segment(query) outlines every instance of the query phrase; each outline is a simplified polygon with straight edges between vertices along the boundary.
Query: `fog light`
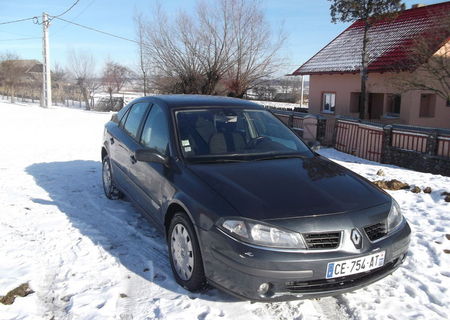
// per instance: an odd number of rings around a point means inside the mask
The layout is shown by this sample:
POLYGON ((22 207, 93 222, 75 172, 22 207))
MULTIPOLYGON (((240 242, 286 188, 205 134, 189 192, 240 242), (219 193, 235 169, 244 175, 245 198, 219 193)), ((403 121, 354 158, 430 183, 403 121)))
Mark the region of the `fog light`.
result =
POLYGON ((401 261, 402 263, 406 260, 407 254, 405 253, 402 258, 401 261))
POLYGON ((257 291, 259 295, 263 296, 267 295, 267 294, 271 287, 271 284, 269 283, 262 283, 259 287, 257 291))

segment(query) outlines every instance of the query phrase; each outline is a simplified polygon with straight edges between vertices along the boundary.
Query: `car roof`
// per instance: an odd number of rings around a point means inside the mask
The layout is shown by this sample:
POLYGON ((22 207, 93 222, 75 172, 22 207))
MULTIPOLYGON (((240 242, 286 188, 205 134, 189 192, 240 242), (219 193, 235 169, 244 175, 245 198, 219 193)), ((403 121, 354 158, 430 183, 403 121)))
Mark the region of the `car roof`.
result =
POLYGON ((158 103, 164 105, 170 109, 177 108, 183 108, 209 106, 218 106, 243 107, 251 109, 264 109, 264 107, 256 103, 241 99, 221 96, 198 95, 177 94, 173 95, 161 95, 144 97, 135 101, 153 101, 158 103))

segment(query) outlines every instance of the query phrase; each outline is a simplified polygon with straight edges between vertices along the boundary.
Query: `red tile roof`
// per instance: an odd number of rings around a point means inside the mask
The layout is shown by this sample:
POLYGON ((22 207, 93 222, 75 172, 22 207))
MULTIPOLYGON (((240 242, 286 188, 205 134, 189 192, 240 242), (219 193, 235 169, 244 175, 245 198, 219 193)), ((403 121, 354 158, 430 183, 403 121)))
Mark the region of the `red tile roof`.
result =
MULTIPOLYGON (((436 51, 449 40, 450 34, 448 29, 443 33, 439 33, 441 38, 437 42, 432 35, 436 35, 436 31, 444 25, 450 26, 450 1, 442 3, 420 7, 402 11, 393 19, 387 19, 376 22, 369 30, 369 42, 368 46, 369 62, 368 68, 370 72, 382 72, 402 69, 404 70, 416 39, 423 37, 433 41, 436 51)), ((364 28, 364 21, 358 20, 349 27, 294 72, 293 75, 325 74, 334 73, 355 73, 360 71, 362 50, 362 40, 364 28)))

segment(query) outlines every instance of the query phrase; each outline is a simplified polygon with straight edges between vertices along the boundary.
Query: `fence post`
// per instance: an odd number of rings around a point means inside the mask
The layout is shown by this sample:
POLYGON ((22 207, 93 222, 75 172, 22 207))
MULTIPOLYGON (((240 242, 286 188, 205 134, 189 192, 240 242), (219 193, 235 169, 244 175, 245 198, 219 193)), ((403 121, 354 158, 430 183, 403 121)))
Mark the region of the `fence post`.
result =
POLYGON ((338 125, 339 121, 336 117, 335 119, 335 123, 334 126, 332 139, 331 144, 332 142, 332 147, 335 148, 336 146, 337 137, 338 129, 338 125))
POLYGON ((428 135, 427 139, 426 148, 426 152, 428 155, 435 156, 437 153, 438 138, 438 134, 439 134, 437 130, 435 130, 430 134, 428 135))
POLYGON ((323 118, 319 116, 316 116, 317 121, 316 130, 316 140, 322 145, 323 145, 325 141, 326 129, 326 118, 323 118))
POLYGON ((380 162, 383 163, 387 164, 391 162, 390 155, 390 149, 392 145, 392 133, 393 129, 391 125, 387 125, 383 127, 383 135, 381 153, 380 158, 380 162))
POLYGON ((293 128, 293 124, 294 116, 292 113, 290 116, 289 114, 288 123, 288 127, 293 128))

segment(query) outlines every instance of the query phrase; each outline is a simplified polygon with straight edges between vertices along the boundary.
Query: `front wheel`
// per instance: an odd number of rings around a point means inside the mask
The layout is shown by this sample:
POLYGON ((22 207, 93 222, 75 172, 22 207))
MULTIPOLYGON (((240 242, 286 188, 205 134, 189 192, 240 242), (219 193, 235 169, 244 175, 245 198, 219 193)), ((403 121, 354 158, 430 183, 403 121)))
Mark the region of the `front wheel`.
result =
POLYGON ((114 200, 120 199, 123 195, 122 194, 117 188, 114 183, 110 162, 110 160, 108 156, 103 157, 102 166, 102 176, 103 186, 104 192, 107 198, 114 200))
POLYGON ((192 224, 186 214, 181 212, 175 214, 170 224, 168 235, 168 239, 169 254, 171 265, 176 281, 182 286, 188 290, 194 292, 201 290, 205 287, 206 283, 204 272, 202 259, 198 241, 192 224))

